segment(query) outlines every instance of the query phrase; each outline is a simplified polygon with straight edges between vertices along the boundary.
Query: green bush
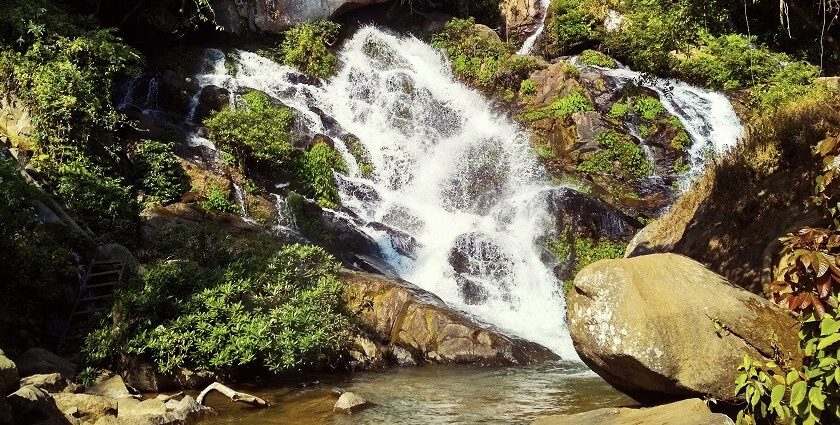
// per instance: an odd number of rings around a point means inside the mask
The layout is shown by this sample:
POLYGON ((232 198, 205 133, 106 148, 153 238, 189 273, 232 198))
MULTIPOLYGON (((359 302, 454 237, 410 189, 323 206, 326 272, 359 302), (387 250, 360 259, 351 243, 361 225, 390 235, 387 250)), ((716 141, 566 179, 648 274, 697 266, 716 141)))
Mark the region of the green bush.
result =
POLYGON ((208 188, 205 199, 200 202, 200 206, 207 211, 212 211, 230 213, 237 213, 237 208, 230 200, 231 194, 229 190, 225 190, 215 185, 208 186, 208 188))
POLYGON ((326 78, 334 74, 338 64, 338 60, 327 48, 335 42, 340 29, 340 25, 330 21, 322 20, 320 21, 302 23, 285 32, 281 48, 285 64, 297 68, 307 75, 319 78, 326 78))
POLYGON ((114 174, 85 160, 83 156, 77 156, 77 158, 59 165, 48 174, 55 183, 56 191, 67 206, 103 241, 118 241, 127 245, 133 245, 136 238, 138 206, 133 197, 133 190, 121 177, 110 177, 114 174))
POLYGON ((548 66, 545 62, 535 57, 514 55, 514 47, 511 43, 502 42, 495 36, 476 29, 474 19, 454 19, 449 21, 441 32, 433 36, 432 45, 445 51, 452 64, 453 71, 458 78, 491 94, 510 94, 518 91, 522 82, 532 71, 548 66))
POLYGON ((226 264, 202 264, 187 260, 157 262, 146 269, 137 281, 120 289, 115 308, 126 321, 117 327, 105 326, 88 336, 85 352, 92 361, 105 362, 123 351, 150 358, 161 372, 170 372, 182 367, 226 373, 234 372, 238 369, 278 372, 314 367, 336 359, 349 340, 350 321, 342 302, 343 285, 338 277, 340 265, 320 248, 306 245, 290 245, 281 248, 263 247, 264 254, 243 255, 226 264))
POLYGON ((177 157, 172 152, 172 144, 146 140, 138 144, 136 151, 137 158, 136 162, 137 172, 139 176, 139 187, 143 189, 151 202, 159 202, 165 204, 176 201, 189 190, 189 184, 187 176, 177 157))
POLYGON ((553 54, 566 54, 571 52, 597 37, 598 30, 595 16, 587 9, 586 2, 573 0, 552 0, 549 7, 552 18, 546 23, 546 34, 553 54))
POLYGON ((372 160, 368 151, 358 138, 351 136, 345 142, 350 153, 355 159, 358 165, 361 176, 365 178, 369 178, 372 176, 374 169, 372 164, 372 160))
POLYGON ((633 112, 635 113, 644 119, 650 121, 656 121, 662 116, 667 114, 667 111, 660 101, 656 98, 649 96, 641 96, 634 99, 632 103, 633 112))
POLYGON ((751 87, 751 96, 754 104, 763 107, 772 107, 780 104, 787 100, 806 94, 811 89, 813 81, 819 74, 819 68, 803 62, 794 60, 785 54, 772 52, 765 46, 757 44, 756 38, 737 34, 729 34, 716 37, 706 32, 700 32, 698 46, 687 53, 677 64, 676 71, 682 78, 717 89, 730 90, 751 87))
POLYGON ((340 154, 324 142, 318 142, 308 151, 298 157, 297 164, 297 179, 303 194, 316 200, 324 208, 336 208, 340 202, 338 189, 335 183, 334 171, 345 173, 347 172, 346 164, 340 154))
POLYGON ((584 66, 595 66, 605 68, 615 68, 617 65, 616 61, 608 56, 600 52, 593 50, 584 50, 579 57, 580 64, 584 66))
POLYGON ((641 148, 629 136, 608 130, 599 134, 596 139, 603 150, 596 152, 583 160, 578 166, 579 170, 587 173, 614 174, 628 178, 649 176, 653 168, 650 162, 641 148))
POLYGON ((273 105, 271 99, 263 93, 254 91, 244 95, 242 108, 226 108, 212 115, 205 123, 210 131, 210 138, 222 149, 232 152, 239 161, 252 161, 269 170, 275 169, 283 162, 288 160, 293 148, 291 144, 294 115, 291 109, 283 106, 278 107, 273 105))

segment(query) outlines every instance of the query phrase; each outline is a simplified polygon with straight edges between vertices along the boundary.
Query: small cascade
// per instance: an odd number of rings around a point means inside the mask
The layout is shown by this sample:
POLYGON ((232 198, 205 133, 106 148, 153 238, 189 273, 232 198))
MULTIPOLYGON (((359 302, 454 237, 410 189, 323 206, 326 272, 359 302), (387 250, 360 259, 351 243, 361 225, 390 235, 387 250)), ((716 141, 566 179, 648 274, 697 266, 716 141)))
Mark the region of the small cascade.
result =
MULTIPOLYGON (((744 133, 744 128, 731 103, 723 94, 694 86, 679 80, 658 78, 625 68, 608 69, 592 67, 598 69, 601 74, 618 82, 619 87, 628 84, 633 84, 650 89, 657 93, 665 109, 680 120, 691 139, 692 143, 689 153, 691 168, 682 181, 684 187, 701 174, 709 158, 722 155, 735 146, 744 133)), ((577 65, 576 59, 571 62, 577 65)))
POLYGON ((240 209, 240 216, 245 220, 249 222, 250 218, 248 214, 247 202, 247 198, 243 188, 237 184, 233 182, 233 192, 234 198, 240 209))
POLYGON ((551 0, 539 0, 539 3, 541 10, 540 22, 533 34, 530 35, 523 43, 523 44, 517 52, 520 55, 526 55, 531 54, 536 43, 545 30, 546 19, 551 0))
POLYGON ((275 231, 280 234, 291 234, 298 235, 299 231, 294 213, 288 205, 286 198, 279 195, 275 195, 275 207, 277 215, 277 219, 274 228, 275 231))

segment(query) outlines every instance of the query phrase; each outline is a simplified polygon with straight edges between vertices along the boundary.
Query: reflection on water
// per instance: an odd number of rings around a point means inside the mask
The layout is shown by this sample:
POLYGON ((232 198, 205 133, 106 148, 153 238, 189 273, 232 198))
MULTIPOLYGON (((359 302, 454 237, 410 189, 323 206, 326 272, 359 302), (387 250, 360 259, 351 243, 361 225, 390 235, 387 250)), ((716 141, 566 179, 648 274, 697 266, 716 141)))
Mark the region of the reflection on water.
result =
POLYGON ((393 369, 387 371, 358 373, 352 376, 322 379, 320 384, 306 387, 248 390, 271 401, 274 406, 265 410, 257 410, 231 403, 221 397, 213 397, 209 403, 220 415, 201 423, 254 425, 261 424, 419 424, 527 423, 540 416, 565 413, 574 413, 603 407, 632 405, 633 401, 615 390, 580 363, 565 362, 526 367, 486 368, 467 366, 445 366, 393 369), (375 403, 376 406, 352 415, 333 414, 332 407, 338 397, 336 388, 352 391, 375 403))

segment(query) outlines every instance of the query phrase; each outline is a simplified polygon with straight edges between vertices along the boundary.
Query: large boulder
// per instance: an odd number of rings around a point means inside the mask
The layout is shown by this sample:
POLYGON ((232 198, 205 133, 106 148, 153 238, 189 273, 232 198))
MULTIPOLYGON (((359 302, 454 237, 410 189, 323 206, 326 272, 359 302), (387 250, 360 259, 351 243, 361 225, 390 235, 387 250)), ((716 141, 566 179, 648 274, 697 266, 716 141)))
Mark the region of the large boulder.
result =
POLYGON ((350 310, 358 312, 361 325, 383 344, 396 351, 401 349, 409 352, 417 364, 477 363, 498 365, 527 364, 557 358, 550 350, 537 344, 504 334, 488 325, 481 324, 450 308, 439 298, 408 282, 360 272, 344 271, 342 277, 347 286, 345 297, 350 310))
POLYGON ((96 395, 67 393, 57 393, 51 395, 58 408, 63 412, 68 413, 72 412, 74 417, 94 424, 99 419, 107 416, 116 415, 117 411, 117 402, 113 399, 106 397, 96 395))
POLYGON ((567 415, 547 416, 534 421, 531 425, 568 425, 589 424, 612 425, 658 425, 662 424, 675 425, 730 425, 734 422, 724 414, 712 413, 703 401, 695 398, 650 408, 605 408, 577 414, 567 415))
POLYGON ((52 373, 48 374, 37 374, 20 379, 20 387, 31 385, 51 393, 66 392, 74 392, 78 389, 77 385, 71 382, 59 373, 52 373))
POLYGON ((39 374, 43 374, 58 373, 66 377, 71 377, 75 376, 76 366, 70 361, 62 357, 58 356, 47 350, 42 348, 32 348, 21 354, 16 361, 17 367, 21 376, 27 376, 39 374))
POLYGON ((19 373, 16 364, 6 356, 2 350, 0 350, 0 397, 4 397, 19 388, 19 373))
POLYGON ((36 423, 40 421, 50 420, 56 423, 68 423, 62 411, 57 407, 53 398, 45 391, 33 386, 25 386, 10 394, 6 399, 8 403, 11 407, 12 415, 15 424, 27 425, 36 423))
POLYGON ((382 3, 388 0, 322 0, 316 1, 302 0, 209 0, 213 8, 216 22, 227 31, 232 33, 257 32, 263 32, 278 33, 300 22, 310 21, 329 18, 353 9, 370 4, 382 3))
POLYGON ((770 360, 778 353, 795 365, 802 360, 798 355, 798 321, 788 312, 764 299, 735 286, 690 258, 672 254, 658 254, 627 259, 599 261, 583 269, 575 278, 573 290, 567 295, 567 322, 575 348, 584 362, 616 388, 641 401, 691 396, 709 396, 726 401, 735 401, 734 383, 744 356, 770 360))

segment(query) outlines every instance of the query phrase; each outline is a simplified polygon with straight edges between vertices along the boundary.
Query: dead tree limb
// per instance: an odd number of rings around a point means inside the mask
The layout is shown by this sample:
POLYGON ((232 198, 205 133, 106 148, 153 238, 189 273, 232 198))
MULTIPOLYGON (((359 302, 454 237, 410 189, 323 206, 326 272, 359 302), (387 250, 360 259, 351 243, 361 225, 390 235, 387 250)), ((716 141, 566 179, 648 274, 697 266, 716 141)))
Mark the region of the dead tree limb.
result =
POLYGON ((201 405, 204 405, 205 396, 212 391, 217 391, 231 399, 231 401, 244 403, 253 406, 262 408, 271 406, 269 402, 258 397, 248 394, 235 391, 224 385, 218 382, 215 382, 204 389, 198 396, 196 401, 201 405))

